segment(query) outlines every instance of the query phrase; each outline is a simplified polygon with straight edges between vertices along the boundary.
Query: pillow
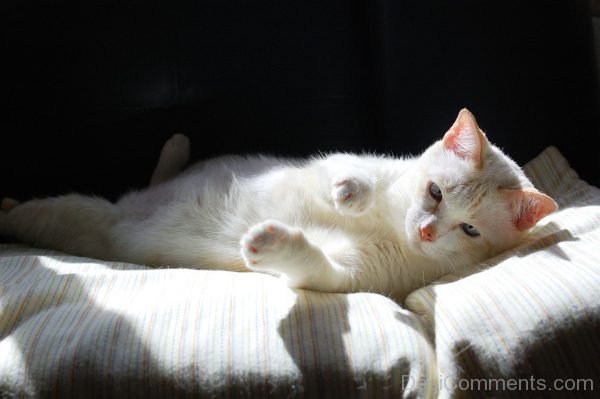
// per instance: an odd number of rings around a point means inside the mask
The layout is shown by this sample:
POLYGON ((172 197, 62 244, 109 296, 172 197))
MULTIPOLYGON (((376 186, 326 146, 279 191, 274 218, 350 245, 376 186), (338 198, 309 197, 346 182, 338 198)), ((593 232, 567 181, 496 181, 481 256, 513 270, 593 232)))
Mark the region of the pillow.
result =
POLYGON ((600 294, 600 190, 580 180, 556 148, 550 147, 525 166, 525 170, 537 187, 553 197, 561 209, 544 219, 534 231, 531 241, 482 265, 476 270, 467 270, 444 278, 442 282, 422 288, 408 296, 405 303, 407 308, 422 316, 427 322, 434 337, 439 370, 438 387, 441 397, 460 397, 475 393, 493 397, 502 396, 507 397, 540 395, 544 397, 557 392, 592 396, 600 390, 600 294))
POLYGON ((437 374, 433 348, 419 317, 403 309, 389 299, 376 294, 362 293, 345 295, 290 290, 273 277, 261 274, 177 269, 153 269, 122 263, 106 262, 16 246, 1 246, 0 254, 0 397, 21 396, 157 398, 185 396, 194 397, 325 397, 431 396, 433 385, 417 384, 413 381, 434 381, 437 374))

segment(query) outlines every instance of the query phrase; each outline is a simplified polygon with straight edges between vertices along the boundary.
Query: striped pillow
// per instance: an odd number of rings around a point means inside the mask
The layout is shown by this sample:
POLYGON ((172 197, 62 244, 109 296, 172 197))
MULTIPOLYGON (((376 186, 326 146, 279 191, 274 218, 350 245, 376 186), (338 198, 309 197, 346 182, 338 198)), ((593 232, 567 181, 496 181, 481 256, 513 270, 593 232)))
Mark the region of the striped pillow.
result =
POLYGON ((365 293, 345 295, 290 290, 272 277, 259 274, 177 269, 148 270, 140 266, 99 261, 13 246, 3 246, 0 250, 0 396, 76 398, 110 397, 139 398, 202 397, 331 397, 394 398, 404 395, 429 396, 435 387, 417 381, 435 381, 436 374, 434 352, 420 318, 381 295, 365 293))
POLYGON ((550 147, 524 168, 536 186, 555 198, 561 210, 545 219, 535 232, 532 241, 483 265, 478 269, 445 278, 446 283, 434 284, 412 293, 406 300, 406 307, 426 319, 434 335, 439 372, 438 387, 442 397, 469 396, 474 393, 488 397, 549 396, 554 394, 596 397, 600 391, 600 219, 600 190, 580 180, 556 148, 550 147))

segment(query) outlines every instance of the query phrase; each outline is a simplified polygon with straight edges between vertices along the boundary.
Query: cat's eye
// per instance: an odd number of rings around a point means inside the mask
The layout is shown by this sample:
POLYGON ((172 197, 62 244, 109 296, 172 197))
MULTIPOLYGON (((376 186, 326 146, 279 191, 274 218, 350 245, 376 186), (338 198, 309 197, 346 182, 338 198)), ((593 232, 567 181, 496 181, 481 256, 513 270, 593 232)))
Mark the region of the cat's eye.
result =
POLYGON ((438 185, 432 182, 429 187, 429 192, 432 198, 439 202, 442 200, 442 194, 441 190, 438 185))
POLYGON ((471 237, 475 237, 480 236, 480 232, 473 226, 469 224, 465 223, 463 223, 462 222, 461 227, 465 234, 466 234, 471 237))

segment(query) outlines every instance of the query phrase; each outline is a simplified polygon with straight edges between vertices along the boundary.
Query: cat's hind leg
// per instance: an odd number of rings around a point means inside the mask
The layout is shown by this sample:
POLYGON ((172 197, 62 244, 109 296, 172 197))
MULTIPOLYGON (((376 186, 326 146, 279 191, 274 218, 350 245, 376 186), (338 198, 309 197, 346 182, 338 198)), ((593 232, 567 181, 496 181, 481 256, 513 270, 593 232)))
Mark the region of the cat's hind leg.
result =
MULTIPOLYGON (((118 221, 118 209, 109 201, 99 198, 72 194, 64 196, 42 199, 36 199, 19 204, 12 204, 6 207, 7 211, 0 211, 0 235, 13 238, 19 241, 40 247, 59 250, 79 255, 104 259, 111 259, 112 226, 118 221)), ((3 200, 2 204, 3 210, 10 201, 3 200)))
POLYGON ((178 132, 165 142, 160 154, 159 160, 151 178, 150 185, 154 185, 159 184, 174 177, 185 167, 189 160, 190 152, 190 141, 188 137, 178 132))
POLYGON ((295 288, 305 288, 328 292, 343 292, 349 289, 350 277, 349 271, 328 258, 322 250, 308 240, 301 229, 289 226, 276 220, 268 220, 251 227, 241 240, 241 252, 247 267, 252 270, 277 275, 285 279, 289 286, 295 288))

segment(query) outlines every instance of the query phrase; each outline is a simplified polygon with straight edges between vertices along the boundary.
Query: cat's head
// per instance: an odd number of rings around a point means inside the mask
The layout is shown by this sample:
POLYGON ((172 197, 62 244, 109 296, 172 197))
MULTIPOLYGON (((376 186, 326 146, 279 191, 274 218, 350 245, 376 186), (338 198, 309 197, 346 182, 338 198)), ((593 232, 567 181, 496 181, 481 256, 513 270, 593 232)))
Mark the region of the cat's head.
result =
POLYGON ((557 205, 551 198, 535 189, 518 165, 499 149, 489 142, 470 112, 463 108, 455 122, 443 138, 427 149, 419 159, 414 189, 405 221, 405 228, 411 246, 417 252, 428 257, 447 261, 449 265, 467 265, 484 260, 518 244, 525 233, 541 219, 556 209, 557 205))

